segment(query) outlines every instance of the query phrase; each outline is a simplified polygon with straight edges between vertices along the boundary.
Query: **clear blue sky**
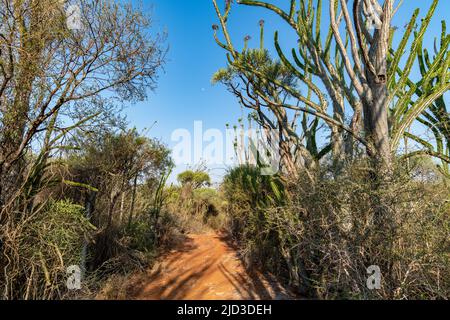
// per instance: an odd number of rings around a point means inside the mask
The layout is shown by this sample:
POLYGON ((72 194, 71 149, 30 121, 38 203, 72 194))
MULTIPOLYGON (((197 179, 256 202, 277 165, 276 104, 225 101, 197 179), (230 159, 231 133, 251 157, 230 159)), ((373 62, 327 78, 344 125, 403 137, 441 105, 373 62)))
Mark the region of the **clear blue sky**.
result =
MULTIPOLYGON (((215 44, 211 25, 218 21, 211 0, 142 0, 144 8, 153 12, 154 22, 158 29, 167 31, 169 49, 168 60, 155 93, 149 93, 149 100, 130 107, 125 111, 131 126, 135 126, 140 130, 147 128, 157 121, 147 135, 159 138, 170 147, 175 144, 171 140, 171 134, 175 129, 184 128, 193 131, 194 120, 202 120, 204 129, 213 128, 224 130, 227 123, 236 124, 238 118, 242 116, 242 112, 235 98, 221 85, 211 86, 211 78, 215 71, 224 66, 226 62, 224 51, 215 44)), ((247 35, 253 36, 252 45, 257 47, 259 30, 258 23, 260 19, 266 20, 266 45, 272 49, 273 30, 280 30, 282 35, 281 43, 288 49, 295 44, 296 39, 277 16, 261 9, 235 5, 230 18, 230 30, 235 43, 239 43, 247 35)), ((433 0, 405 0, 394 22, 402 31, 415 7, 421 7, 421 17, 423 17, 433 0)), ((450 0, 441 0, 427 37, 426 44, 431 50, 434 36, 440 35, 440 22, 450 14, 450 0)), ((210 172, 216 181, 223 174, 223 170, 215 169, 210 172)), ((281 0, 275 2, 288 4, 289 0, 281 0)), ((174 174, 183 169, 178 167, 174 174)), ((224 0, 218 0, 220 5, 224 0)))

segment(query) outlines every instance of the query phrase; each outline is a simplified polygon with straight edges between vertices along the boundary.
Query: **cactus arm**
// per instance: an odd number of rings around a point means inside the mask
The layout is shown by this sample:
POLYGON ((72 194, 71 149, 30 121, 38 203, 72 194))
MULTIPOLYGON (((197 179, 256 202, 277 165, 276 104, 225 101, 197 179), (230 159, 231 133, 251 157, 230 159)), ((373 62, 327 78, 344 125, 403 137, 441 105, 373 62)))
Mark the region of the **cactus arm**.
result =
POLYGON ((290 9, 289 18, 292 19, 294 18, 296 5, 296 0, 291 0, 290 9))
MULTIPOLYGON (((351 62, 344 44, 340 35, 338 24, 337 25, 335 10, 336 0, 330 0, 329 11, 330 9, 330 18, 331 26, 336 43, 340 51, 341 56, 344 62, 345 67, 348 74, 355 89, 360 97, 363 98, 365 94, 364 93, 364 89, 362 84, 360 80, 357 76, 351 62)), ((347 27, 350 28, 350 26, 347 27)))
POLYGON ((391 87, 391 91, 388 99, 388 103, 390 103, 398 93, 400 89, 404 87, 407 81, 410 74, 416 58, 418 53, 418 49, 423 41, 423 38, 439 1, 440 0, 434 0, 425 18, 424 19, 419 31, 416 35, 411 47, 411 51, 409 55, 405 66, 403 69, 403 75, 400 79, 395 87, 391 87))
POLYGON ((450 157, 444 154, 439 153, 429 149, 425 149, 427 150, 422 150, 416 151, 403 155, 400 159, 402 160, 422 155, 426 155, 434 157, 439 159, 446 163, 450 163, 450 157))
MULTIPOLYGON (((257 6, 268 9, 268 10, 272 11, 278 15, 294 28, 296 28, 296 24, 294 20, 293 19, 293 14, 291 18, 291 16, 280 8, 272 4, 261 1, 249 0, 241 0, 237 3, 244 5, 251 6, 257 6)), ((295 1, 291 1, 291 8, 290 8, 292 11, 292 3, 294 3, 294 8, 293 12, 295 12, 295 1)))
POLYGON ((226 40, 227 45, 226 43, 225 49, 228 50, 235 58, 237 55, 237 51, 235 51, 233 45, 231 41, 231 38, 229 34, 226 25, 227 21, 228 20, 223 17, 219 8, 217 4, 216 0, 212 0, 215 10, 220 22, 221 28, 222 26, 222 31, 226 40))
POLYGON ((391 87, 394 85, 395 78, 395 74, 399 64, 401 58, 404 54, 406 46, 416 22, 417 17, 419 13, 419 9, 416 9, 413 14, 412 18, 411 18, 409 23, 397 49, 394 54, 394 58, 391 62, 391 66, 390 70, 393 70, 389 76, 388 82, 388 86, 391 87))
POLYGON ((324 96, 321 92, 319 88, 307 77, 306 77, 297 70, 290 62, 286 57, 282 51, 279 44, 278 39, 278 32, 276 32, 275 35, 275 39, 274 41, 276 50, 281 60, 288 69, 294 74, 312 90, 319 99, 321 103, 322 108, 320 109, 325 110, 328 104, 324 96))
POLYGON ((427 96, 420 98, 414 107, 407 111, 406 115, 405 115, 397 129, 393 134, 392 139, 392 150, 397 150, 399 142, 405 131, 409 127, 410 127, 414 120, 419 117, 424 110, 432 104, 435 100, 441 96, 450 89, 450 83, 446 83, 435 89, 433 93, 427 96))

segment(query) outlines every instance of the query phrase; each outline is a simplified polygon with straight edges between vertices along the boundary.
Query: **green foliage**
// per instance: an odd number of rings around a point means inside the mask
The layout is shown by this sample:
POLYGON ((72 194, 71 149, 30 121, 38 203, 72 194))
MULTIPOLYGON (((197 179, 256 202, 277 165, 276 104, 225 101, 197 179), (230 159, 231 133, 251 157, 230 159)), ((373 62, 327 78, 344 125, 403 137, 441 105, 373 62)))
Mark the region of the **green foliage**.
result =
POLYGON ((29 299, 43 298, 48 299, 62 298, 66 291, 65 283, 66 275, 66 268, 71 265, 81 265, 81 250, 84 240, 96 229, 85 217, 84 208, 67 200, 57 201, 51 200, 47 205, 37 210, 29 222, 21 232, 21 236, 16 245, 19 252, 21 263, 16 267, 22 269, 21 273, 26 275, 27 281, 22 289, 25 294, 22 298, 29 299))
POLYGON ((263 91, 267 92, 269 87, 269 82, 266 80, 275 80, 284 85, 295 85, 294 80, 294 76, 290 70, 279 60, 272 59, 267 49, 250 49, 244 51, 238 55, 238 58, 234 61, 225 69, 221 69, 213 75, 212 81, 214 85, 219 82, 227 84, 234 79, 236 79, 239 75, 246 74, 245 70, 253 70, 265 76, 263 78, 253 76, 251 80, 256 82, 253 84, 263 91))
POLYGON ((171 167, 168 172, 164 173, 161 177, 158 185, 154 192, 153 204, 150 208, 150 225, 152 226, 154 235, 154 242, 157 243, 159 239, 159 234, 158 236, 159 228, 159 221, 163 207, 166 203, 167 193, 163 192, 167 181, 172 171, 171 167))
POLYGON ((97 229, 86 219, 84 207, 67 200, 57 201, 52 200, 47 206, 43 214, 46 218, 44 222, 37 219, 33 219, 34 224, 30 224, 30 230, 40 230, 39 234, 35 233, 36 239, 40 240, 42 245, 44 243, 51 245, 55 245, 63 252, 72 254, 69 258, 74 260, 67 261, 67 265, 76 262, 78 255, 74 254, 75 252, 79 251, 79 240, 83 238, 83 232, 97 229))
POLYGON ((135 250, 153 255, 156 249, 155 237, 156 239, 155 231, 152 225, 147 220, 141 217, 132 221, 131 225, 127 226, 125 233, 125 237, 127 237, 130 239, 129 248, 135 250))
POLYGON ((260 199, 260 194, 274 198, 274 192, 269 183, 272 178, 259 177, 256 168, 241 167, 234 169, 225 179, 223 187, 228 206, 228 229, 239 242, 243 254, 248 264, 261 267, 289 280, 290 284, 298 289, 302 296, 325 299, 353 298, 360 299, 447 298, 450 291, 449 275, 450 263, 447 252, 450 230, 448 191, 439 181, 429 179, 429 174, 417 174, 428 166, 419 161, 407 175, 401 170, 394 175, 397 177, 376 191, 368 181, 368 165, 363 163, 345 169, 339 177, 331 178, 324 172, 314 181, 304 177, 288 187, 280 188, 283 202, 260 199), (383 273, 382 290, 370 291, 366 285, 367 275, 366 268, 371 265, 379 265, 383 273), (381 217, 373 201, 374 197, 389 214, 381 217), (414 177, 408 176, 413 171, 414 177))
POLYGON ((215 189, 209 188, 199 188, 191 190, 185 186, 171 186, 164 191, 167 193, 167 204, 165 210, 177 221, 178 229, 187 233, 196 233, 205 231, 218 230, 222 229, 225 222, 224 209, 224 202, 221 193, 215 189))
POLYGON ((286 195, 283 184, 280 178, 276 176, 262 175, 260 168, 248 165, 244 165, 230 170, 224 179, 223 186, 223 190, 226 198, 233 202, 233 199, 240 200, 243 196, 252 208, 264 208, 270 206, 280 206, 286 203, 286 195))
POLYGON ((450 64, 450 54, 449 50, 450 36, 447 32, 445 21, 442 21, 442 30, 440 39, 435 39, 434 52, 433 57, 423 45, 423 39, 434 12, 438 4, 438 0, 434 0, 426 16, 421 22, 419 29, 413 33, 413 27, 416 21, 419 10, 417 9, 412 18, 397 50, 391 52, 391 67, 389 79, 390 100, 398 99, 395 104, 395 108, 391 110, 392 136, 393 150, 396 149, 403 135, 422 145, 425 149, 413 153, 412 156, 419 154, 427 154, 442 160, 444 174, 450 162, 448 151, 449 124, 450 119, 445 104, 444 95, 450 88, 450 73, 448 72, 450 64), (433 133, 435 141, 431 143, 408 131, 415 120, 429 128, 433 133), (406 45, 412 34, 413 39, 405 67, 399 67, 400 58, 405 52, 406 45), (421 78, 414 82, 408 78, 413 69, 414 63, 417 59, 421 78))
MULTIPOLYGON (((429 107, 422 112, 422 114, 416 120, 431 131, 435 139, 434 143, 428 141, 408 131, 405 132, 405 138, 419 144, 424 149, 407 153, 404 158, 413 157, 419 155, 426 155, 438 158, 441 163, 438 167, 442 174, 450 179, 450 114, 447 109, 446 103, 443 94, 433 101, 429 107)), ((450 43, 450 35, 447 33, 445 21, 442 21, 442 30, 440 39, 435 39, 434 53, 432 57, 426 48, 422 48, 421 43, 417 47, 417 59, 419 63, 419 68, 423 78, 416 83, 408 82, 408 86, 411 88, 410 95, 415 95, 420 98, 432 94, 441 83, 449 82, 445 70, 449 68, 450 56, 448 52, 448 48, 450 43), (441 46, 438 48, 438 41, 441 46)), ((405 105, 403 111, 413 108, 415 103, 413 99, 406 99, 402 96, 405 105)), ((404 74, 403 70, 398 69, 397 72, 400 76, 404 74)))
POLYGON ((246 257, 250 264, 254 262, 258 265, 274 270, 279 269, 281 261, 278 259, 279 240, 270 220, 271 218, 267 211, 273 208, 282 208, 287 204, 288 200, 287 194, 284 186, 279 177, 273 176, 262 176, 260 169, 252 166, 241 166, 230 170, 223 180, 222 188, 227 205, 227 228, 235 238, 242 246, 246 257), (266 261, 267 264, 260 265, 262 261, 266 261))
POLYGON ((211 188, 202 188, 194 190, 193 195, 193 196, 195 200, 204 201, 211 201, 209 202, 215 201, 215 200, 218 196, 218 194, 216 190, 211 188))
POLYGON ((183 172, 178 175, 177 179, 182 185, 183 186, 190 186, 194 189, 200 188, 201 187, 210 185, 211 181, 210 177, 206 172, 202 171, 196 171, 188 170, 184 172, 183 172))

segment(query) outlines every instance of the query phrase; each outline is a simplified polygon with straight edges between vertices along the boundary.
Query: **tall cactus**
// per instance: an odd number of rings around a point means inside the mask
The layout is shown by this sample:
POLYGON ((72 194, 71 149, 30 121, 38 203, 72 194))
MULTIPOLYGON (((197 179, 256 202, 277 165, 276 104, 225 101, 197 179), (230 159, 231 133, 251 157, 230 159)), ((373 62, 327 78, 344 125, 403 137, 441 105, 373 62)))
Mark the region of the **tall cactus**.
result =
MULTIPOLYGON (((420 116, 416 120, 423 125, 433 133, 434 137, 434 142, 427 141, 420 137, 406 131, 404 133, 405 137, 414 141, 420 145, 425 149, 414 151, 403 156, 408 158, 412 156, 424 154, 438 158, 441 162, 440 169, 443 174, 450 177, 450 117, 443 94, 434 99, 434 97, 442 90, 447 91, 450 87, 450 75, 448 71, 450 59, 449 47, 450 41, 450 35, 447 34, 445 21, 442 21, 442 30, 438 49, 438 42, 435 38, 434 56, 431 58, 428 50, 423 48, 420 41, 416 45, 417 51, 410 54, 414 57, 417 57, 420 72, 423 78, 415 83, 407 79, 407 85, 410 90, 406 93, 401 91, 398 98, 402 103, 393 113, 394 130, 404 123, 403 127, 412 124, 407 116, 413 112, 417 113, 421 112, 420 116), (428 100, 432 102, 428 105, 423 105, 422 102, 428 100)), ((401 79, 406 77, 406 70, 397 69, 397 73, 401 79)), ((400 136, 400 132, 394 132, 396 137, 400 136)), ((416 21, 414 15, 410 25, 416 21)), ((416 34, 416 42, 420 32, 416 34)), ((395 86, 394 80, 391 85, 395 86)), ((425 19, 423 23, 428 23, 425 19)))
POLYGON ((279 150, 284 169, 292 178, 297 176, 297 167, 311 169, 319 159, 331 150, 327 147, 319 152, 315 139, 319 121, 314 118, 311 124, 305 112, 302 121, 302 134, 297 133, 297 121, 301 112, 297 110, 291 114, 286 108, 281 108, 277 105, 287 100, 293 96, 283 88, 287 86, 297 89, 294 75, 284 62, 270 58, 268 50, 264 48, 264 20, 259 22, 260 28, 260 46, 256 49, 249 49, 249 37, 244 38, 244 48, 240 53, 236 52, 236 59, 229 62, 228 67, 220 70, 213 76, 213 83, 220 82, 226 85, 229 90, 237 97, 242 105, 252 111, 253 118, 264 131, 278 132, 279 150), (252 73, 244 70, 249 68, 265 76, 263 77, 256 76, 252 73), (278 83, 274 84, 264 78, 268 78, 278 83), (260 94, 267 95, 268 99, 260 94))
POLYGON ((446 122, 445 117, 447 113, 443 104, 443 94, 450 89, 450 75, 449 71, 450 63, 450 53, 448 49, 450 42, 450 35, 446 34, 445 22, 442 22, 442 31, 440 41, 440 48, 436 50, 433 61, 431 61, 427 50, 422 48, 423 39, 428 26, 439 1, 435 0, 422 23, 418 31, 414 33, 414 38, 404 67, 399 68, 398 64, 405 50, 406 44, 411 36, 418 14, 418 10, 415 11, 401 42, 396 52, 391 52, 391 71, 388 82, 390 90, 389 103, 393 104, 391 115, 391 142, 392 152, 396 151, 401 139, 405 133, 411 137, 406 131, 412 125, 414 121, 418 120, 423 123, 428 116, 436 113, 439 120, 446 122), (410 75, 416 59, 417 59, 422 78, 415 82, 410 80, 410 75), (439 113, 443 112, 443 118, 439 113))
MULTIPOLYGON (((436 60, 429 68, 426 77, 418 83, 427 82, 429 90, 422 96, 414 100, 413 107, 410 103, 416 90, 409 86, 412 82, 409 78, 412 66, 438 2, 434 1, 412 43, 405 67, 400 67, 414 24, 410 23, 397 51, 391 48, 394 29, 391 25, 392 18, 398 8, 394 6, 394 0, 384 1, 382 5, 376 0, 354 0, 352 9, 346 0, 330 0, 328 8, 330 26, 326 34, 322 32, 323 27, 322 16, 323 4, 322 0, 291 0, 289 8, 285 10, 274 4, 262 1, 248 0, 237 1, 241 5, 264 8, 278 15, 297 34, 297 43, 291 51, 290 57, 284 53, 278 40, 278 32, 274 37, 275 48, 284 67, 288 69, 298 82, 307 87, 310 94, 305 95, 293 86, 268 76, 250 64, 241 63, 241 54, 235 48, 228 30, 228 21, 232 3, 227 0, 224 13, 218 7, 217 0, 213 0, 224 38, 224 42, 220 40, 217 34, 218 26, 215 27, 215 38, 217 43, 228 52, 228 61, 251 81, 263 81, 288 93, 293 98, 287 101, 278 101, 262 90, 256 90, 255 96, 279 109, 294 110, 311 114, 327 123, 332 130, 331 145, 335 161, 339 162, 352 156, 352 144, 356 141, 365 146, 367 153, 377 166, 388 169, 406 129, 448 89, 448 69, 445 43, 436 60), (435 72, 440 73, 439 80, 429 87, 431 76, 436 80, 435 72), (328 95, 323 93, 318 81, 322 83, 328 95), (403 75, 396 77, 400 69, 404 69, 403 75)), ((412 20, 418 16, 417 10, 412 20)))

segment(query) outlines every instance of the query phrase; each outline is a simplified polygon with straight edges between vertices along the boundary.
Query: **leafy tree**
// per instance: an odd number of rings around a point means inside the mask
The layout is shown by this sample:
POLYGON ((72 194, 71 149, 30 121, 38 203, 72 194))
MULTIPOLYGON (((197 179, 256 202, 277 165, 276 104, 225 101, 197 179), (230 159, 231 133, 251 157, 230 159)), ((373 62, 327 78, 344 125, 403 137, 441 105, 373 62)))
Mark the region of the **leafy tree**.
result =
POLYGON ((209 186, 211 183, 210 177, 206 172, 200 171, 196 171, 188 170, 184 172, 183 172, 178 175, 177 179, 181 184, 183 187, 188 186, 193 189, 197 189, 205 186, 209 186))
POLYGON ((80 143, 80 151, 76 151, 71 157, 73 168, 74 178, 76 182, 92 186, 104 195, 108 195, 109 204, 107 226, 111 225, 115 206, 120 197, 127 191, 131 191, 131 201, 128 221, 132 220, 136 191, 138 183, 143 183, 151 179, 159 180, 161 175, 166 171, 171 164, 168 149, 158 141, 139 136, 138 132, 134 129, 116 134, 111 132, 101 136, 89 137, 80 143))
POLYGON ((93 265, 97 266, 110 258, 113 253, 109 249, 116 240, 116 231, 124 225, 130 226, 133 219, 138 188, 149 180, 155 180, 159 181, 171 165, 168 149, 158 141, 139 136, 136 130, 132 129, 124 132, 108 132, 103 135, 89 135, 85 137, 81 136, 78 140, 78 150, 69 152, 69 170, 72 181, 72 185, 83 190, 86 206, 91 209, 92 222, 102 231, 99 235, 93 252, 94 258, 93 265), (128 218, 126 218, 126 208, 128 208, 128 218))
POLYGON ((89 0, 73 1, 80 9, 83 30, 73 30, 69 28, 64 3, 59 0, 5 0, 0 2, 0 17, 2 24, 0 31, 0 145, 0 209, 9 201, 24 173, 25 166, 23 158, 33 144, 44 141, 47 154, 58 145, 58 141, 72 129, 98 116, 111 105, 128 101, 142 100, 146 95, 147 90, 155 87, 158 71, 163 62, 165 50, 160 47, 164 36, 150 34, 148 30, 151 20, 130 5, 107 0, 89 0))
MULTIPOLYGON (((164 61, 166 51, 164 47, 165 36, 152 31, 150 18, 130 4, 108 0, 0 0, 0 240, 0 261, 2 298, 22 298, 27 295, 21 282, 29 272, 25 261, 30 257, 17 255, 23 244, 18 239, 29 239, 26 233, 30 219, 39 213, 49 200, 48 194, 63 177, 64 183, 96 193, 90 184, 99 175, 93 174, 98 167, 92 166, 85 171, 86 184, 76 182, 65 176, 59 176, 63 152, 74 148, 68 141, 76 130, 87 132, 97 126, 107 131, 107 127, 116 127, 124 121, 113 115, 126 103, 145 99, 148 91, 155 88, 159 70, 164 61), (78 30, 71 28, 65 11, 68 5, 78 5, 80 12, 82 29, 78 30)), ((111 218, 117 203, 116 194, 123 188, 125 177, 146 170, 136 164, 139 153, 130 158, 128 153, 140 143, 131 146, 112 136, 105 147, 120 146, 118 151, 110 149, 104 151, 114 157, 113 163, 106 165, 107 158, 101 158, 104 163, 102 175, 108 178, 105 182, 109 198, 113 200, 107 212, 111 218)), ((89 197, 86 209, 89 213, 95 210, 89 206, 94 202, 94 197, 89 197)), ((41 268, 32 272, 46 272, 41 268)))

